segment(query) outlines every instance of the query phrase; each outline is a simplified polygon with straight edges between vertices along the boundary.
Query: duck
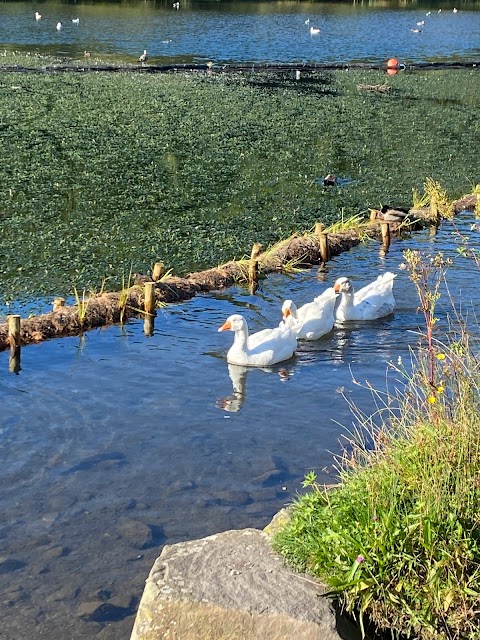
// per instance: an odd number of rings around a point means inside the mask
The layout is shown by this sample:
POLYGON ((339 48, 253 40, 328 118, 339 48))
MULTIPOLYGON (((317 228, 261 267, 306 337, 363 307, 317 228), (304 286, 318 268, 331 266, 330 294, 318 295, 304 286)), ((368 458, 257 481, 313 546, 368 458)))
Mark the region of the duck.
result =
POLYGON ((142 64, 148 60, 148 56, 147 51, 145 48, 143 54, 140 55, 139 60, 142 64))
POLYGON ((401 207, 394 207, 387 205, 383 205, 377 215, 378 218, 383 220, 386 222, 402 222, 407 218, 409 214, 409 210, 401 207))
POLYGON ((393 283, 396 275, 391 272, 387 272, 378 276, 376 280, 356 292, 348 277, 341 277, 337 279, 334 285, 334 289, 335 293, 340 294, 340 301, 335 311, 335 319, 339 322, 365 320, 375 320, 391 314, 395 307, 395 300, 393 294, 393 283))
POLYGON ((234 341, 227 354, 227 363, 245 366, 260 367, 269 366, 289 359, 293 356, 297 343, 296 333, 291 323, 281 322, 279 326, 271 329, 265 329, 249 335, 247 320, 241 314, 235 314, 228 317, 224 324, 218 330, 219 332, 229 330, 234 332, 234 341))
POLYGON ((61 21, 57 22, 56 27, 57 31, 60 31, 61 30, 63 26, 61 22, 59 22, 61 21))
POLYGON ((425 25, 425 21, 421 20, 423 21, 419 21, 415 24, 418 26, 423 26, 425 25))
POLYGON ((323 179, 323 186, 335 186, 337 182, 337 178, 336 178, 335 174, 328 173, 323 179))
POLYGON ((292 300, 286 300, 282 306, 283 319, 285 323, 291 317, 291 325, 296 333, 297 339, 313 340, 317 340, 332 330, 335 322, 334 311, 336 296, 334 289, 330 287, 311 302, 305 304, 298 309, 292 300))
POLYGON ((71 20, 72 23, 78 25, 80 21, 79 18, 75 18, 71 20))
POLYGON ((35 17, 36 21, 40 21, 42 19, 42 15, 37 11, 35 13, 35 17))
POLYGON ((313 35, 318 35, 320 32, 320 28, 311 26, 310 29, 310 34, 313 35))

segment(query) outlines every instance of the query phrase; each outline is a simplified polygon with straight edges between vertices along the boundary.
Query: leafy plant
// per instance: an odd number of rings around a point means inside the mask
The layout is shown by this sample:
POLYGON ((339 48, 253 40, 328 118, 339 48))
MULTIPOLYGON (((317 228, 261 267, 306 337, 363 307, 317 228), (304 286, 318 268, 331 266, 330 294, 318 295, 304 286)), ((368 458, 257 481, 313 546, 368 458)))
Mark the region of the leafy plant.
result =
POLYGON ((86 292, 84 288, 81 297, 76 287, 74 287, 74 293, 76 304, 78 317, 80 325, 83 326, 85 321, 90 301, 90 296, 86 297, 86 292))
MULTIPOLYGON (((366 416, 352 404, 357 426, 338 462, 340 485, 331 491, 319 485, 313 472, 306 476, 304 485, 309 489, 292 507, 291 519, 275 538, 274 547, 297 569, 308 572, 328 583, 330 595, 339 598, 344 607, 356 617, 363 630, 366 619, 395 637, 423 640, 479 640, 480 636, 480 518, 480 420, 480 366, 476 354, 478 347, 461 324, 455 333, 452 326, 447 341, 433 340, 435 364, 433 376, 430 350, 421 349, 413 360, 413 372, 409 373, 400 362, 391 367, 404 383, 395 394, 375 392, 378 410, 375 416, 366 416)), ((443 257, 409 256, 412 279, 418 292, 421 306, 428 310, 428 322, 432 321, 437 300, 436 283, 442 280, 445 267, 443 257), (424 287, 434 287, 429 298, 425 301, 424 287)))

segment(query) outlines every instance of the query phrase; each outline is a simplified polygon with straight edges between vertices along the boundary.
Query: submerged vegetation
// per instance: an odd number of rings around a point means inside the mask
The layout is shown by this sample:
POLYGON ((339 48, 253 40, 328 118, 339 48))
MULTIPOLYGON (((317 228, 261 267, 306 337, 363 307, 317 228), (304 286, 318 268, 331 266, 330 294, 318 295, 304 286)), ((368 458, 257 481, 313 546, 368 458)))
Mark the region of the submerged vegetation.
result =
MULTIPOLYGON (((247 254, 255 241, 267 246, 296 232, 303 232, 319 220, 327 226, 337 222, 342 211, 345 219, 385 203, 409 205, 413 188, 420 188, 427 174, 434 176, 454 198, 465 192, 479 173, 479 158, 474 143, 479 131, 480 77, 476 71, 430 72, 386 77, 378 71, 351 71, 305 75, 298 82, 291 75, 153 74, 4 73, 1 78, 0 117, 3 144, 0 150, 2 254, 0 269, 4 302, 44 295, 50 296, 97 288, 105 276, 108 288, 120 289, 123 274, 145 270, 160 258, 177 276, 247 254), (385 82, 392 88, 388 94, 365 94, 356 89, 360 82, 385 82), (322 178, 328 171, 349 180, 332 188, 322 186, 322 178)), ((27 62, 17 56, 4 64, 27 62)))
MULTIPOLYGON (((392 637, 449 640, 453 639, 476 640, 480 637, 480 483, 480 375, 477 344, 461 321, 455 331, 452 319, 447 338, 443 341, 436 326, 435 308, 448 266, 442 255, 424 256, 415 251, 405 252, 405 265, 417 290, 427 327, 413 362, 413 374, 403 362, 390 363, 396 377, 396 390, 385 394, 372 391, 377 399, 378 413, 369 418, 353 405, 358 429, 353 434, 339 466, 341 485, 331 490, 318 485, 314 473, 307 475, 305 485, 311 489, 293 505, 291 520, 276 538, 275 546, 295 568, 309 572, 325 581, 347 610, 356 616, 363 628, 367 622, 392 633, 392 637)), ((458 322, 455 309, 451 317, 458 322)))

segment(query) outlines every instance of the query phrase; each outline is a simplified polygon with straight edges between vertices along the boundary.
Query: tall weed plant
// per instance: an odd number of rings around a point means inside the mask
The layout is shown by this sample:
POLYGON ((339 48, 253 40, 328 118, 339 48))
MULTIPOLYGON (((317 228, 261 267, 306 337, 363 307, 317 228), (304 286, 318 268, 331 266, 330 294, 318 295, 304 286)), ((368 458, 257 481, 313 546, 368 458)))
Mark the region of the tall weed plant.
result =
POLYGON ((375 392, 379 411, 373 416, 366 416, 353 406, 359 428, 339 461, 340 486, 332 491, 320 486, 312 472, 304 481, 311 489, 293 505, 291 520, 275 538, 274 545, 295 568, 316 575, 330 587, 330 595, 338 597, 346 610, 354 615, 364 631, 366 620, 377 629, 390 631, 393 637, 416 638, 423 640, 480 639, 480 376, 476 347, 464 326, 441 342, 436 334, 434 310, 439 296, 439 284, 448 266, 441 256, 424 257, 417 252, 405 253, 405 265, 416 288, 427 325, 418 353, 413 354, 413 374, 400 362, 392 366, 402 382, 401 391, 385 395, 375 392))

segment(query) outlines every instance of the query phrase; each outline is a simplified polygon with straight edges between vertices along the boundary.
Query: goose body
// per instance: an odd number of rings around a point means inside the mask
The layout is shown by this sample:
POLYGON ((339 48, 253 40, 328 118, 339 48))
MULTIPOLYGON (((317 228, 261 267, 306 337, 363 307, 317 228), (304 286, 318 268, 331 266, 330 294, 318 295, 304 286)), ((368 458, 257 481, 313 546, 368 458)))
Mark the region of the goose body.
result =
POLYGON ((59 20, 59 22, 57 22, 56 27, 57 31, 60 31, 62 28, 62 24, 59 20))
POLYGON ((318 35, 320 32, 320 28, 315 27, 311 26, 310 29, 310 34, 313 35, 318 35))
POLYGON ((35 17, 36 21, 40 21, 42 17, 42 16, 37 10, 35 13, 35 17))
POLYGON ((390 272, 386 272, 378 277, 375 281, 355 292, 353 287, 348 278, 344 277, 337 279, 334 286, 335 292, 340 294, 340 301, 335 311, 335 317, 338 322, 365 320, 374 320, 388 315, 392 313, 395 307, 395 300, 393 294, 393 282, 396 275, 390 272))
POLYGON ((80 21, 79 18, 75 18, 70 21, 74 24, 77 24, 78 25, 80 21))
POLYGON ((269 366, 288 359, 293 356, 297 343, 296 334, 290 323, 283 322, 276 328, 263 330, 249 335, 247 322, 241 314, 235 314, 230 316, 218 331, 230 330, 234 332, 234 341, 227 354, 227 363, 247 366, 260 367, 269 366))
POLYGON ((336 299, 336 295, 333 288, 329 287, 325 292, 318 296, 312 301, 302 306, 298 309, 293 301, 287 299, 283 304, 282 309, 284 321, 288 323, 288 318, 291 318, 291 325, 296 334, 298 339, 313 340, 317 340, 332 330, 334 325, 334 310, 336 299))
POLYGON ((139 62, 143 63, 142 64, 148 60, 148 56, 146 48, 139 58, 139 62))

